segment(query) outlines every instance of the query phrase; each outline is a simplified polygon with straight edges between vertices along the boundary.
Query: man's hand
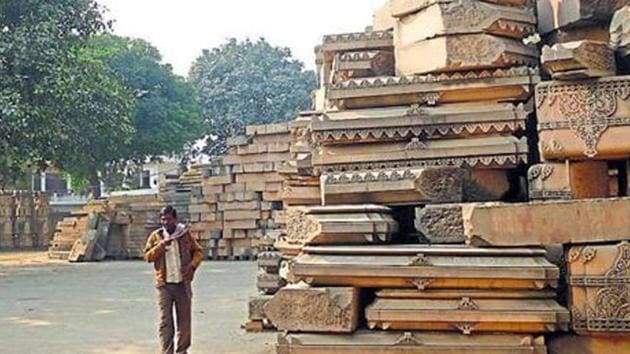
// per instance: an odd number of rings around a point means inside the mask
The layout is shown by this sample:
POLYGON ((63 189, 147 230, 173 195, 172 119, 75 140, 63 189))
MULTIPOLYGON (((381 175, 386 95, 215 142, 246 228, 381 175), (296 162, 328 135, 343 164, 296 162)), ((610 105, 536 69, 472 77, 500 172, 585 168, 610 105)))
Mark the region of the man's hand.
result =
POLYGON ((173 240, 162 240, 161 243, 161 245, 165 247, 170 246, 173 240))

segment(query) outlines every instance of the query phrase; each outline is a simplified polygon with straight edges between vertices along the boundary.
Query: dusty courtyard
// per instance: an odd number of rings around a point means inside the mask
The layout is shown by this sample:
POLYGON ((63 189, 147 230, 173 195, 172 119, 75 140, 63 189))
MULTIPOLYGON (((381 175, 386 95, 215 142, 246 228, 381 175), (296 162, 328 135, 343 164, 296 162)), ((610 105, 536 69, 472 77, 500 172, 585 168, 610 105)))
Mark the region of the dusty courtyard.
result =
MULTIPOLYGON (((154 291, 150 265, 142 262, 108 262, 96 264, 69 264, 61 262, 48 262, 37 254, 29 254, 21 261, 14 255, 0 252, 0 347, 2 352, 23 353, 157 353, 156 341, 157 315, 154 302, 154 291)), ((194 285, 193 316, 193 348, 191 353, 272 353, 275 334, 247 334, 240 327, 247 315, 247 299, 256 293, 255 284, 256 264, 252 262, 205 262, 197 275, 194 285)))

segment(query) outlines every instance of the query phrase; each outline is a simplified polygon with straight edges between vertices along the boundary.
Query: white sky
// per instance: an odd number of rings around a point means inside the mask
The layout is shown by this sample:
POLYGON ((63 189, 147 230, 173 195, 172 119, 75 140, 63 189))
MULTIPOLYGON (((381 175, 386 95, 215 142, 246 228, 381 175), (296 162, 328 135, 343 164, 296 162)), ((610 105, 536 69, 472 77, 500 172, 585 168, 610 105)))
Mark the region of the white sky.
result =
POLYGON ((384 4, 386 0, 177 0, 96 0, 110 10, 108 17, 115 20, 114 31, 118 35, 145 39, 158 48, 162 54, 165 62, 172 64, 176 73, 187 76, 190 65, 201 53, 201 49, 209 49, 224 43, 227 38, 234 37, 238 39, 264 37, 274 46, 290 47, 294 57, 305 63, 306 67, 310 69, 314 68, 314 59, 313 48, 321 42, 321 37, 326 34, 362 31, 366 26, 371 25, 372 15, 375 9, 384 4))

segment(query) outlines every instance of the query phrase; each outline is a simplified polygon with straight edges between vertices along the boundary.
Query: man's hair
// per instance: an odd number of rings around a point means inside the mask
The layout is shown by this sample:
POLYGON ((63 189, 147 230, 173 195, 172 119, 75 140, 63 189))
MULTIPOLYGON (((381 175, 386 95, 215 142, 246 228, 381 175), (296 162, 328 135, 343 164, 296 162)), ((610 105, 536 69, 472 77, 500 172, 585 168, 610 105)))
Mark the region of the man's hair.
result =
POLYGON ((168 205, 161 209, 160 214, 162 216, 169 215, 176 219, 177 219, 177 213, 176 209, 172 206, 170 205, 168 205))

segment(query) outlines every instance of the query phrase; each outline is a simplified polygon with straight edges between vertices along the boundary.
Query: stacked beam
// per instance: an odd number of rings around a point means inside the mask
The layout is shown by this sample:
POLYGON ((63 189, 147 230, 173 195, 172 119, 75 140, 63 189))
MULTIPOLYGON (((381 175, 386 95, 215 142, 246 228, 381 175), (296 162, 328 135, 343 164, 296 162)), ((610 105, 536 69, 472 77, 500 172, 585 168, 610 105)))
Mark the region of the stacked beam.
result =
POLYGON ((94 222, 98 215, 104 215, 109 213, 108 204, 104 201, 91 201, 79 210, 74 212, 69 216, 64 218, 57 223, 52 239, 49 244, 48 253, 49 258, 67 260, 74 245, 78 240, 90 230, 94 228, 94 222))
POLYGON ((49 229, 48 220, 50 214, 47 196, 44 194, 18 191, 10 193, 0 193, 0 248, 8 249, 35 248, 47 245, 50 239, 52 233, 49 229))

